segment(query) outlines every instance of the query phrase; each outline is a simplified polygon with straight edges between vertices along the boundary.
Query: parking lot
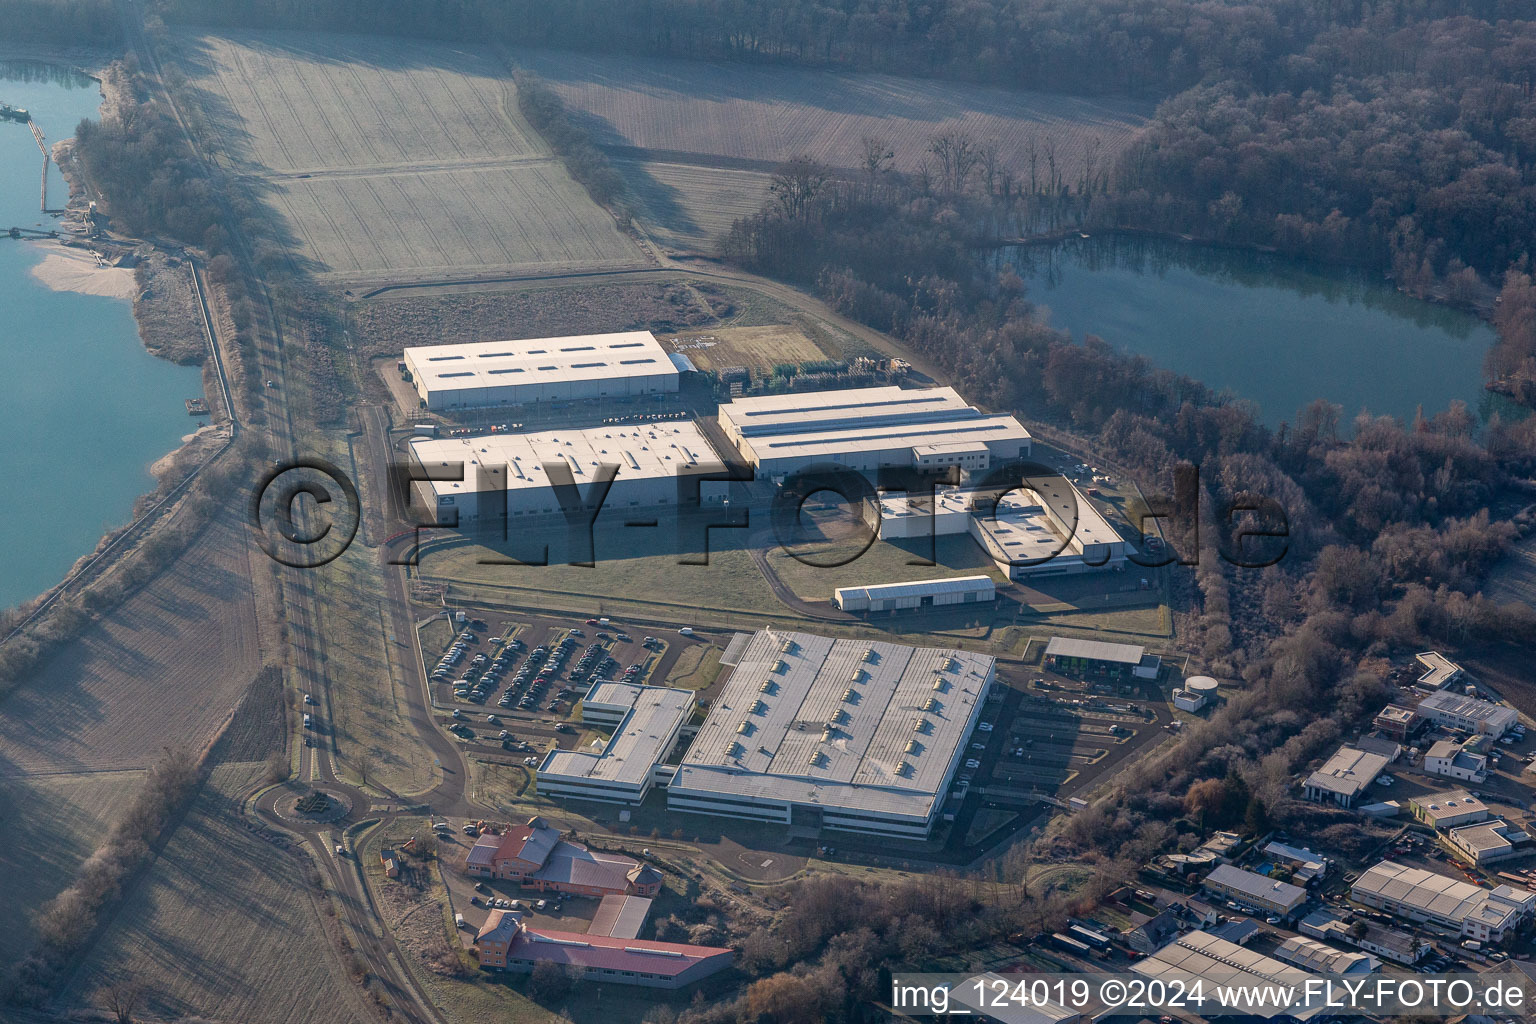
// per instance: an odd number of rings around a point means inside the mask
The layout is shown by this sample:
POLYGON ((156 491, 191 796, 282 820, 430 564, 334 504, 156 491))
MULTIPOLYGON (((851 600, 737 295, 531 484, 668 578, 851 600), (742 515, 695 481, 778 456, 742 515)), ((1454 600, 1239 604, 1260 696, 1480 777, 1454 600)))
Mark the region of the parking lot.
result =
POLYGON ((662 684, 682 650, 697 640, 670 630, 643 630, 601 616, 574 620, 534 618, 507 619, 486 613, 455 616, 455 631, 441 649, 430 650, 423 639, 423 658, 434 705, 442 725, 481 753, 513 756, 496 758, 531 765, 551 746, 574 747, 580 738, 581 728, 573 712, 594 681, 606 680, 662 684))

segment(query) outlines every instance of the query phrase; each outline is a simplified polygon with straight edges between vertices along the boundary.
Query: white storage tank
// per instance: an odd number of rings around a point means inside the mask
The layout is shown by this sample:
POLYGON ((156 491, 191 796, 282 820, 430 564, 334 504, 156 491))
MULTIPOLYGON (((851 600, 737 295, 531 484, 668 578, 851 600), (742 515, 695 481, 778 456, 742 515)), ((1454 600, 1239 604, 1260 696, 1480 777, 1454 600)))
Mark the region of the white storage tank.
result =
POLYGON ((1213 677, 1201 675, 1189 678, 1185 682, 1183 688, 1187 691, 1210 700, 1216 698, 1219 687, 1218 681, 1213 677))

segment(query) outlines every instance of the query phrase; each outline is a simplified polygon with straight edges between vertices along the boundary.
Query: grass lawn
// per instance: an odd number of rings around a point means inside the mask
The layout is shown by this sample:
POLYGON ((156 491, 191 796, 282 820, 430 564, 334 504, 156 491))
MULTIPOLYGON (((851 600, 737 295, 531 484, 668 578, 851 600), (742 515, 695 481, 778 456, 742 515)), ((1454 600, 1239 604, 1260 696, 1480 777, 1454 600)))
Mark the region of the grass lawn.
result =
POLYGON ((1001 586, 1007 580, 968 534, 934 537, 933 550, 929 551, 926 541, 904 540, 897 542, 877 540, 861 554, 856 553, 863 542, 820 545, 804 560, 795 557, 781 547, 775 547, 768 553, 768 563, 773 572, 802 600, 830 602, 836 587, 925 580, 958 576, 989 575, 1001 586), (839 561, 845 558, 852 559, 846 564, 835 567, 807 564, 839 561), (914 564, 927 562, 931 555, 934 565, 914 564))
POLYGON ((721 672, 720 658, 724 651, 719 646, 699 644, 689 648, 679 656, 666 683, 670 687, 694 690, 702 690, 713 684, 721 672))
POLYGON ((464 584, 473 592, 501 592, 505 601, 586 613, 619 605, 644 607, 656 614, 688 623, 699 608, 744 613, 790 613, 775 598, 743 544, 742 530, 711 530, 708 555, 697 547, 679 555, 676 534, 670 530, 599 526, 594 535, 592 567, 559 562, 564 545, 564 532, 542 531, 525 533, 510 543, 493 545, 464 540, 428 544, 422 552, 420 571, 425 579, 453 584, 457 595, 464 584), (535 557, 547 542, 552 565, 503 564, 509 556, 535 557), (708 564, 682 564, 684 559, 706 560, 708 564))
MULTIPOLYGON (((328 727, 335 731, 341 770, 358 782, 365 767, 368 784, 402 794, 420 793, 435 783, 432 756, 408 721, 407 688, 420 685, 411 661, 416 658, 409 635, 390 639, 392 631, 384 612, 386 599, 376 553, 357 540, 340 557, 312 574, 319 607, 316 638, 321 652, 320 668, 329 680, 331 705, 320 709, 329 716, 328 727)), ((331 455, 344 457, 344 447, 331 455)))

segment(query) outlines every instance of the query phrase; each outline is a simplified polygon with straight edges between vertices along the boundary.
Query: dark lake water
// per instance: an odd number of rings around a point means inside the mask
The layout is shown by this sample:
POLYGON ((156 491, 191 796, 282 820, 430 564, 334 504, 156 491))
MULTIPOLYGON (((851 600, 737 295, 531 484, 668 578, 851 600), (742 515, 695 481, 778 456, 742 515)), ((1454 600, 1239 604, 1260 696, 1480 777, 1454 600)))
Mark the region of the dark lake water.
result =
MULTIPOLYGON (((186 414, 181 400, 201 393, 200 371, 156 359, 141 347, 128 300, 49 290, 29 273, 48 250, 42 245, 0 237, 0 414, 6 434, 0 450, 0 608, 31 598, 59 581, 74 561, 94 548, 104 532, 128 522, 136 498, 154 487, 148 466, 175 447, 196 424, 186 414)), ((50 143, 69 136, 82 118, 95 116, 102 97, 94 80, 64 69, 27 62, 0 62, 0 101, 30 110, 50 143)), ((11 227, 53 227, 56 221, 40 212, 42 156, 26 124, 0 121, 0 232, 11 227)), ((63 207, 67 188, 55 168, 49 184, 49 206, 63 207)))
POLYGON ((1029 286, 1028 298, 1045 309, 1051 323, 1078 338, 1094 333, 1116 347, 1146 356, 1154 363, 1256 403, 1266 424, 1294 421, 1297 410, 1319 397, 1343 406, 1346 422, 1362 409, 1410 420, 1419 406, 1431 415, 1458 399, 1485 413, 1493 406, 1482 387, 1482 359, 1494 340, 1492 328, 1472 315, 1402 295, 1384 279, 1356 271, 1321 267, 1266 254, 1130 236, 1107 235, 1001 250, 996 259, 1012 263, 1029 286))

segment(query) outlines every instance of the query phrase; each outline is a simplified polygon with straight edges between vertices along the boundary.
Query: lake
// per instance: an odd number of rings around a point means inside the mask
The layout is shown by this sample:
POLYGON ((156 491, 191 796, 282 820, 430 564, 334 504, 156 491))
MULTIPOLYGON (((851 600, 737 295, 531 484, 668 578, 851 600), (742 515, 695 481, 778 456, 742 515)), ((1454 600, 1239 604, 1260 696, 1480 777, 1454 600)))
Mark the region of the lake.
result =
POLYGON ((1496 405, 1483 389, 1482 359, 1496 338, 1491 328, 1475 316, 1405 296, 1382 278, 1351 269, 1327 268, 1266 254, 1159 239, 1111 234, 1001 250, 996 259, 1013 264, 1028 285, 1028 299, 1043 308, 1051 323, 1078 338, 1094 333, 1118 348, 1145 356, 1155 365, 1201 380, 1212 388, 1255 402, 1266 425, 1294 422, 1297 410, 1319 397, 1343 406, 1346 421, 1363 409, 1411 420, 1420 405, 1429 416, 1459 399, 1483 413, 1496 405))
MULTIPOLYGON (((186 415, 182 400, 202 394, 200 370, 158 360, 142 348, 128 300, 50 290, 29 273, 55 243, 22 243, 0 234, 0 358, 0 400, 6 441, 0 445, 0 542, 6 552, 0 574, 0 608, 30 599, 58 582, 77 559, 93 550, 104 533, 129 522, 135 499, 155 486, 149 465, 175 448, 198 423, 186 415)), ((36 63, 0 61, 0 101, 30 110, 50 143, 69 136, 82 118, 95 116, 101 97, 95 80, 64 69, 36 63)), ((40 212, 41 154, 26 124, 0 121, 0 232, 13 226, 51 228, 58 222, 40 212)), ((49 207, 63 207, 68 189, 55 168, 49 184, 49 207)))

